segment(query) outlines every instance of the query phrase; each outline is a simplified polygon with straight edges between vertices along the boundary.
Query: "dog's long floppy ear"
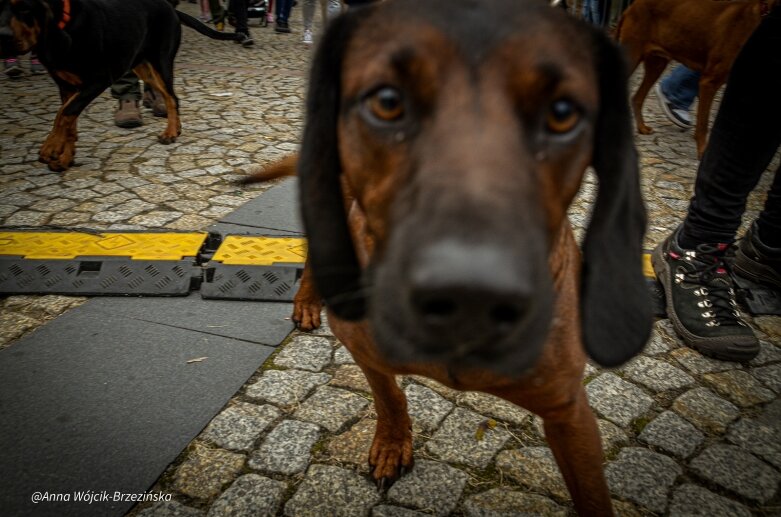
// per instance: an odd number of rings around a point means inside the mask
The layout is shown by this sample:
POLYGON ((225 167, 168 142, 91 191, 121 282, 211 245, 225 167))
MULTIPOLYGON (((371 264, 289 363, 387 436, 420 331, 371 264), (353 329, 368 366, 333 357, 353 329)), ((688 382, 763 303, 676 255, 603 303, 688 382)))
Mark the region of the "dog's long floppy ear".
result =
POLYGON ((314 57, 306 103, 306 121, 298 166, 301 205, 304 225, 308 240, 308 257, 317 290, 337 316, 350 320, 362 319, 366 311, 366 302, 361 283, 361 270, 347 224, 345 207, 340 182, 341 167, 338 151, 337 123, 340 109, 342 63, 344 51, 354 32, 371 7, 362 7, 350 10, 330 23, 314 57))
POLYGON ((599 83, 600 110, 595 131, 592 164, 598 177, 599 187, 590 225, 583 244, 583 266, 581 295, 582 323, 585 348, 590 357, 603 366, 616 366, 628 360, 642 350, 649 336, 652 322, 651 299, 642 271, 642 245, 646 222, 646 214, 640 190, 637 153, 634 144, 628 96, 627 69, 623 54, 603 33, 594 31, 599 83))

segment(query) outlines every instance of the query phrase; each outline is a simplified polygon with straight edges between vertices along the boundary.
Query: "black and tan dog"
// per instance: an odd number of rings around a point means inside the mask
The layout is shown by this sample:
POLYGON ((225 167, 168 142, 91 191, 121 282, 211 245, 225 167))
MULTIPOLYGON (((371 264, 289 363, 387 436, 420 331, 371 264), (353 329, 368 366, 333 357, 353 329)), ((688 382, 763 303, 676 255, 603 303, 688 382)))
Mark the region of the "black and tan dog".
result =
POLYGON ((164 97, 168 115, 167 127, 159 137, 160 143, 173 143, 181 131, 178 109, 178 101, 173 89, 173 75, 174 59, 180 43, 182 23, 212 38, 234 40, 236 35, 214 31, 187 14, 175 10, 175 0, 0 0, 0 59, 34 50, 59 87, 62 105, 56 116, 53 129, 40 149, 39 160, 55 171, 66 170, 73 162, 77 137, 77 118, 88 105, 117 79, 131 69, 164 97))
MULTIPOLYGON (((611 515, 611 499, 602 472, 603 456, 597 427, 581 381, 587 354, 605 366, 618 365, 642 350, 651 329, 650 303, 640 266, 645 220, 628 102, 625 63, 619 50, 606 36, 540 0, 392 0, 352 10, 332 23, 315 55, 307 102, 307 120, 297 164, 305 228, 309 241, 309 263, 295 312, 311 326, 322 294, 333 332, 348 348, 371 384, 379 422, 369 456, 373 476, 382 486, 413 466, 412 438, 404 394, 393 380, 399 374, 425 375, 456 389, 484 391, 524 407, 543 417, 545 433, 579 513, 583 515, 611 515), (599 178, 599 191, 581 255, 565 214, 590 164, 599 178)), ((249 181, 286 174, 295 160, 290 159, 249 181)))

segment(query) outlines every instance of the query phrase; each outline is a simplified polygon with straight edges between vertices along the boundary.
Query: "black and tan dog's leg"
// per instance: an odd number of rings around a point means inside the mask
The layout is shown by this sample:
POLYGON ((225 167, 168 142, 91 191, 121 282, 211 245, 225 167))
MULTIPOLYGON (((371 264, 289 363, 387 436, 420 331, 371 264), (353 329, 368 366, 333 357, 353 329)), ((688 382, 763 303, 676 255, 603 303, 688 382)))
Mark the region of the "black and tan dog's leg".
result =
POLYGON ((77 139, 77 121, 78 117, 85 107, 91 103, 106 87, 104 84, 99 86, 91 86, 90 89, 78 91, 74 93, 61 91, 61 97, 64 101, 55 118, 52 130, 41 147, 39 153, 39 161, 47 164, 50 170, 59 172, 65 170, 72 165, 75 155, 75 146, 77 139))
POLYGON ((320 327, 321 323, 320 315, 323 307, 322 299, 316 289, 312 275, 309 259, 307 258, 304 268, 299 289, 294 298, 294 308, 292 318, 300 330, 305 331, 310 331, 320 327))
POLYGON ((601 516, 613 515, 609 491, 603 473, 602 467, 604 460, 597 422, 588 404, 584 388, 580 387, 577 396, 570 405, 543 415, 545 434, 575 505, 578 515, 601 516))
POLYGON ((181 134, 181 123, 178 110, 178 100, 173 92, 172 83, 172 77, 169 81, 149 63, 145 62, 132 69, 140 78, 154 88, 156 92, 162 95, 166 105, 167 115, 167 125, 165 130, 158 137, 159 142, 163 144, 169 144, 175 142, 177 137, 181 134))
POLYGON ((371 386, 376 410, 378 417, 376 430, 369 456, 369 463, 372 476, 380 489, 386 488, 407 471, 411 469, 414 463, 411 422, 407 409, 406 397, 395 381, 395 376, 386 374, 362 365, 357 361, 371 386))

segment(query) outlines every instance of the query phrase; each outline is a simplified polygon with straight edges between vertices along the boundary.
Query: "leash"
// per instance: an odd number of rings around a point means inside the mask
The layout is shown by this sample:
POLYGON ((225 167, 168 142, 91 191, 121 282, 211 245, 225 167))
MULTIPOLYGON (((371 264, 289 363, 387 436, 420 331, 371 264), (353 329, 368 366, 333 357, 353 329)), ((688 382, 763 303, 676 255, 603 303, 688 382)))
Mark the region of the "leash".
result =
POLYGON ((70 0, 62 0, 62 17, 58 24, 58 28, 62 31, 71 19, 70 8, 70 0))

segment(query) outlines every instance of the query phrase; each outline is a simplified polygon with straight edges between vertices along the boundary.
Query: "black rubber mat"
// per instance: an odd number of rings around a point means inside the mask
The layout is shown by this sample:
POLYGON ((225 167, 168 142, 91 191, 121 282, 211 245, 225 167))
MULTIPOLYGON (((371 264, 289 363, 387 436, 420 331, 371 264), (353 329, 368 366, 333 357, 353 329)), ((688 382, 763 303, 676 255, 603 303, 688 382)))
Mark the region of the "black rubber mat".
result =
POLYGON ((135 296, 182 296, 189 293, 193 285, 199 284, 200 268, 194 267, 193 260, 171 261, 142 261, 110 257, 93 257, 77 260, 40 260, 0 258, 0 294, 24 294, 60 293, 76 295, 114 295, 119 294, 135 296))
POLYGON ((255 343, 125 317, 120 311, 113 315, 91 306, 92 302, 73 310, 0 352, 0 514, 12 516, 122 516, 135 503, 111 500, 89 504, 73 500, 78 492, 139 494, 149 490, 158 477, 266 359, 274 348, 255 343), (31 503, 35 492, 68 497, 70 501, 31 503), (189 359, 206 358, 189 364, 189 359))
MULTIPOLYGON (((233 212, 220 219, 220 223, 238 226, 247 226, 262 230, 275 230, 280 232, 299 233, 303 232, 299 214, 298 201, 297 181, 294 177, 284 181, 265 192, 261 196, 246 203, 233 212)), ((254 233, 264 235, 273 235, 265 231, 255 231, 254 233)), ((207 231, 214 231, 216 227, 211 227, 207 231)))
POLYGON ((275 346, 285 339, 294 327, 290 317, 292 310, 292 304, 275 302, 247 302, 220 300, 204 300, 199 293, 193 293, 186 298, 139 298, 115 297, 94 299, 89 302, 90 309, 109 315, 114 314, 141 321, 171 326, 241 340, 275 346))

